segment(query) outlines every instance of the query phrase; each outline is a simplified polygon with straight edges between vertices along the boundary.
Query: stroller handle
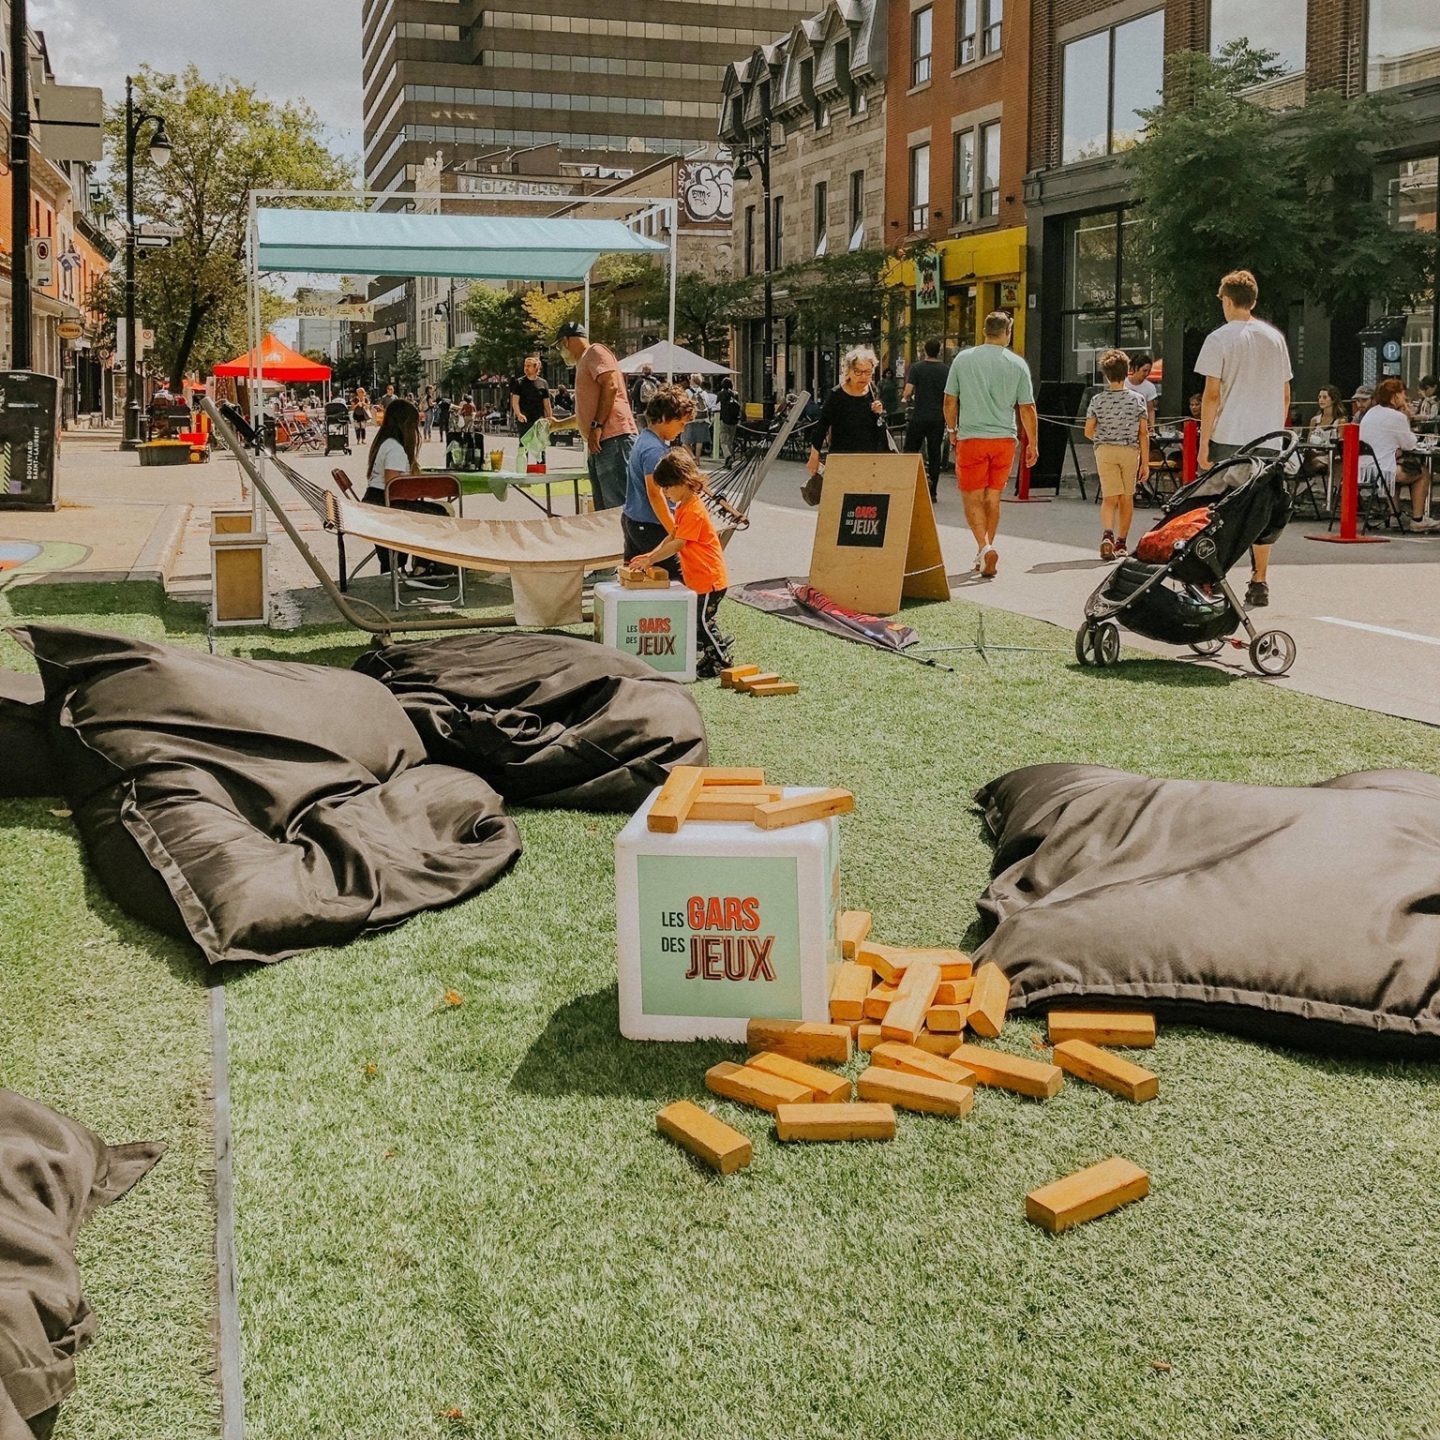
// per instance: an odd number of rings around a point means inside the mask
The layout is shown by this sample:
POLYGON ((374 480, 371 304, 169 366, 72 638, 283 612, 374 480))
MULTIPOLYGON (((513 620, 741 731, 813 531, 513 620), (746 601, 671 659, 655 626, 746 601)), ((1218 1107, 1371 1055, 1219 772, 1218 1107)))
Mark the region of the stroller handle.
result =
POLYGON ((1299 445, 1298 435, 1287 429, 1278 429, 1257 437, 1240 447, 1235 458, 1255 456, 1263 450, 1271 462, 1288 460, 1299 445), (1279 442, 1273 445, 1269 442, 1279 442))

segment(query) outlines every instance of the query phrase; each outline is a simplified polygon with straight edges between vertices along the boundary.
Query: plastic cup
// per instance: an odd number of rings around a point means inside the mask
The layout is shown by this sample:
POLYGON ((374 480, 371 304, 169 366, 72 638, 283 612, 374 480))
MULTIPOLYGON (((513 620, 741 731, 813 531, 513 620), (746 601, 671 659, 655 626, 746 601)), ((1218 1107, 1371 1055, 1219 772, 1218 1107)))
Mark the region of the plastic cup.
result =
POLYGON ((504 452, 498 449, 494 449, 489 452, 490 465, 492 470, 497 472, 503 469, 504 452))

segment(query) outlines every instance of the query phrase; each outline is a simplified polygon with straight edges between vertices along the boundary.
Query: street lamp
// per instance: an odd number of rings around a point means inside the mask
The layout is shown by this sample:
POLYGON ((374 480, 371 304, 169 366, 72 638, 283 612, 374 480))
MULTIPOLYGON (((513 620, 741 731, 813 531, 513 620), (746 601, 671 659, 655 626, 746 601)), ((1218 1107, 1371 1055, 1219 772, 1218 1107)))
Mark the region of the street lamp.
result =
POLYGON ((762 398, 764 418, 768 421, 773 418, 775 407, 775 362, 773 341, 774 311, 772 276, 773 252, 771 183, 771 122, 767 92, 763 107, 763 138, 758 144, 739 150, 733 174, 734 180, 745 184, 753 177, 748 162, 753 159, 759 167, 761 180, 764 287, 763 341, 763 367, 764 381, 762 398))
POLYGON ((158 170, 169 164, 172 149, 163 117, 143 112, 137 113, 134 105, 132 78, 126 77, 126 272, 125 281, 126 403, 123 449, 134 449, 140 442, 140 406, 138 392, 135 313, 136 287, 135 275, 136 247, 134 204, 134 176, 135 156, 141 131, 146 124, 153 122, 155 127, 149 146, 149 158, 158 170))

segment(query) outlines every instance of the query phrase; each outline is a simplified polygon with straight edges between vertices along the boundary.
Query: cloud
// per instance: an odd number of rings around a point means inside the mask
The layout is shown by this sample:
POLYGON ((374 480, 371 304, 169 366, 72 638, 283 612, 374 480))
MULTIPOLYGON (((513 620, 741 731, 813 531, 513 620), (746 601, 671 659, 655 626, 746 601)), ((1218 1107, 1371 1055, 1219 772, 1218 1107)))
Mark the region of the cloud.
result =
POLYGON ((229 4, 218 0, 36 0, 30 0, 30 23, 44 32, 58 82, 101 86, 108 102, 123 98, 125 76, 146 62, 160 71, 179 71, 192 62, 209 80, 229 75, 276 100, 303 100, 318 113, 333 149, 357 158, 361 149, 361 6, 358 0, 306 0, 302 6, 287 0, 252 0, 229 4))

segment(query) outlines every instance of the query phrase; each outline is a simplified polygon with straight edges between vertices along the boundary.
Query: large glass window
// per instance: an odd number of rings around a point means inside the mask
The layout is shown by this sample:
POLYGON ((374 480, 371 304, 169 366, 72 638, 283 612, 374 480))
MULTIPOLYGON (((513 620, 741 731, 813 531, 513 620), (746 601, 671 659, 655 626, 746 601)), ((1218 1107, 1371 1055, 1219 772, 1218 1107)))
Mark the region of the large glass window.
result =
POLYGON ((1367 87, 1373 90, 1394 87, 1440 76, 1440 17, 1437 13, 1436 0, 1369 0, 1367 46, 1367 87))
POLYGON ((1164 11, 1158 11, 1064 44, 1062 54, 1062 81, 1061 156, 1066 164, 1119 152, 1134 146, 1144 128, 1139 112, 1159 102, 1163 81, 1164 11))
MULTIPOLYGON (((1383 173, 1387 179, 1393 221, 1397 228, 1435 235, 1440 221, 1437 193, 1440 189, 1440 156, 1434 154, 1400 161, 1383 173)), ((1440 373, 1440 298, 1432 291, 1419 297, 1407 316, 1406 330, 1402 338, 1401 374, 1414 397, 1420 375, 1440 373)))
POLYGON ((910 228, 912 232, 922 232, 928 229, 930 196, 930 147, 927 142, 910 148, 909 157, 910 228))
POLYGON ((933 7, 928 6, 914 12, 911 17, 911 85, 918 85, 931 80, 932 65, 933 7))
POLYGON ((980 154, 979 215, 982 220, 995 217, 999 210, 1000 176, 1000 122, 994 122, 980 127, 980 154))
POLYGON ((1210 0, 1210 51, 1217 54, 1224 46, 1238 40, 1244 40, 1251 49, 1270 51, 1282 72, 1288 74, 1304 70, 1306 61, 1307 0, 1232 0, 1210 0))
POLYGON ((974 221, 975 133, 972 129, 954 134, 952 185, 953 200, 952 219, 955 224, 970 224, 974 221))
POLYGON ((1065 275, 1062 326, 1064 368, 1063 379, 1089 382, 1097 380, 1096 365, 1100 354, 1115 345, 1128 350, 1143 348, 1158 352, 1161 339, 1156 311, 1151 305, 1148 276, 1133 258, 1137 222, 1127 218, 1125 211, 1110 210, 1065 221, 1065 275))

